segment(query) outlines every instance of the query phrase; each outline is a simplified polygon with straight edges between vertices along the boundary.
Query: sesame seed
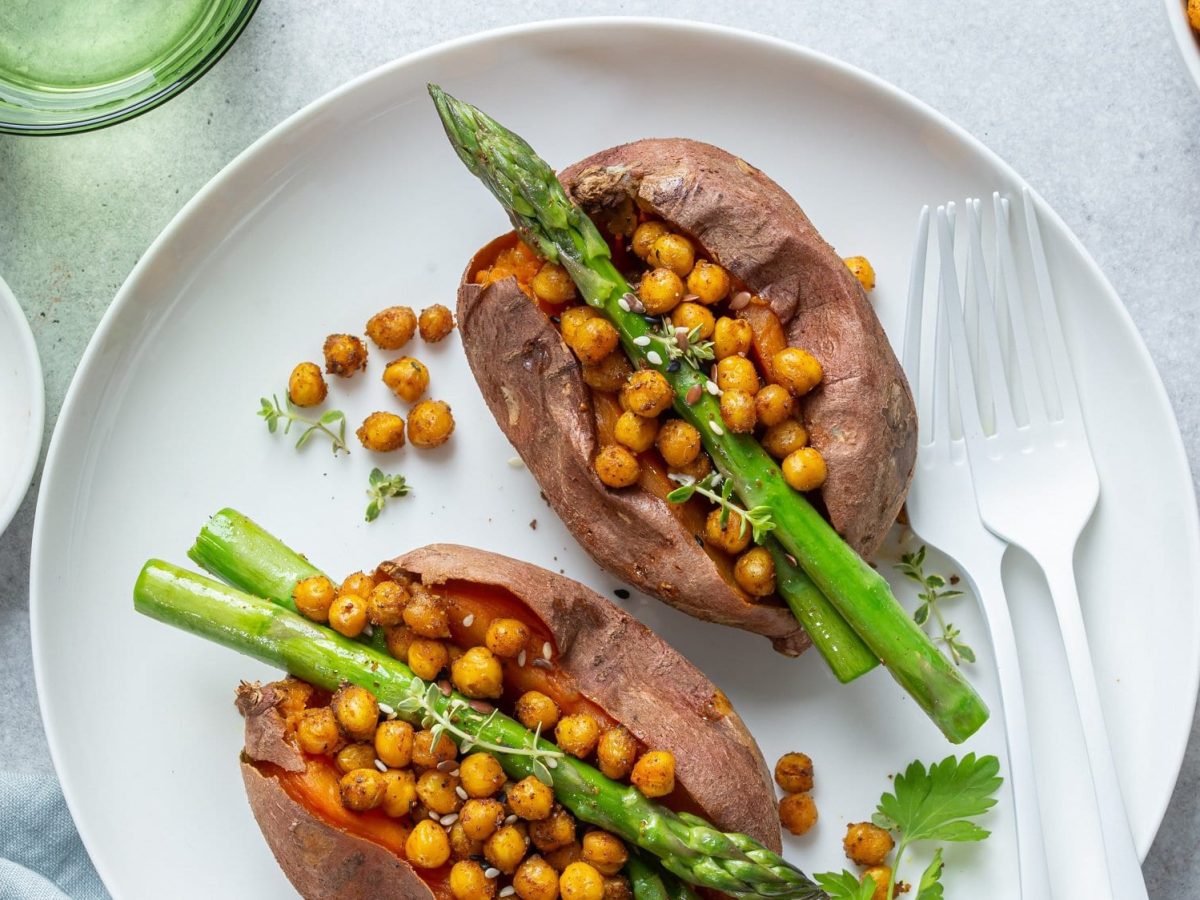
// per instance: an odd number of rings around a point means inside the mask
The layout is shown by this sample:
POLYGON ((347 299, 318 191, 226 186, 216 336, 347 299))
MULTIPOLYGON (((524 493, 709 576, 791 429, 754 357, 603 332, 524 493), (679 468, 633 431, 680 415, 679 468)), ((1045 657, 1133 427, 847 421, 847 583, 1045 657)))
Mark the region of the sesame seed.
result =
POLYGON ((693 293, 687 293, 683 298, 683 302, 695 302, 699 300, 699 296, 693 293))
POLYGON ((380 759, 375 759, 374 763, 377 769, 381 772, 386 772, 388 768, 386 764, 380 759))
POLYGON ((473 623, 475 619, 475 615, 472 613, 464 617, 462 621, 463 627, 470 627, 473 623))
POLYGON ((518 816, 515 814, 509 814, 504 820, 504 825, 509 825, 513 824, 518 821, 518 816))
POLYGON ((651 338, 647 335, 642 335, 635 338, 632 342, 637 346, 644 347, 649 345, 651 342, 651 338))
POLYGON ((394 708, 387 704, 382 702, 378 702, 377 704, 380 710, 385 714, 390 715, 394 715, 395 711, 394 708))
POLYGON ((716 396, 721 393, 719 386, 713 380, 708 380, 704 386, 710 395, 716 396))
POLYGON ((508 459, 507 463, 509 467, 516 468, 522 468, 524 465, 523 460, 519 456, 515 456, 508 459))
POLYGON ((628 301, 624 295, 617 300, 618 305, 622 310, 626 312, 630 312, 630 305, 628 301))
POLYGON ((545 761, 546 765, 551 769, 556 769, 558 765, 558 760, 553 757, 547 757, 545 761))
POLYGON ((738 293, 729 301, 729 308, 734 311, 742 309, 750 303, 751 295, 747 292, 743 291, 738 293))
POLYGON ((526 662, 526 652, 523 648, 519 654, 517 660, 519 667, 524 667, 526 662))
POLYGON ((438 771, 446 773, 450 772, 458 766, 455 760, 444 760, 439 762, 436 767, 438 771))
POLYGON ((542 655, 546 660, 550 660, 552 657, 552 647, 551 642, 547 641, 543 643, 542 651, 542 655))
POLYGON ((459 798, 463 800, 468 800, 468 795, 465 789, 461 786, 456 786, 455 791, 459 798))
POLYGON ((653 365, 657 366, 662 364, 662 356, 656 351, 652 350, 647 352, 646 359, 653 365))
POLYGON ((686 395, 685 400, 689 405, 693 405, 701 398, 703 391, 702 387, 698 384, 692 386, 688 391, 686 395))
POLYGON ((363 629, 362 634, 368 637, 372 636, 374 632, 373 626, 369 623, 365 624, 363 629))
POLYGON ((442 817, 440 820, 440 824, 447 827, 452 825, 459 820, 459 815, 456 813, 452 813, 442 817))
POLYGON ((709 427, 713 433, 719 436, 724 434, 723 428, 714 420, 709 420, 709 427))
POLYGON ((498 878, 500 874, 499 870, 493 867, 488 867, 484 872, 485 877, 488 879, 494 879, 498 878))
POLYGON ((689 329, 683 326, 678 326, 675 330, 675 339, 677 344, 681 347, 686 347, 689 342, 689 329))
POLYGON ((515 895, 515 888, 511 885, 510 885, 503 888, 499 893, 499 897, 507 897, 515 895))
POLYGON ((428 815, 430 819, 435 821, 439 821, 440 817, 436 812, 429 811, 428 815))
POLYGON ((453 777, 460 777, 460 769, 455 767, 449 774, 453 777))

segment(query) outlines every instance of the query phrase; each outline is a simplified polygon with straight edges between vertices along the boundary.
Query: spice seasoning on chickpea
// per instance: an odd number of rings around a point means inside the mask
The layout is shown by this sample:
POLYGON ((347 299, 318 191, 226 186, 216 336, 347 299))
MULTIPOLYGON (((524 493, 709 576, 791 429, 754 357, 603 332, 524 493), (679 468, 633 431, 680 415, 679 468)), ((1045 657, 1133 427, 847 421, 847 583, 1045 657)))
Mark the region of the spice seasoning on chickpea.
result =
POLYGON ((654 444, 659 432, 659 421, 655 418, 642 417, 630 411, 625 411, 618 417, 613 429, 613 436, 616 442, 636 453, 644 452, 650 449, 654 444))
POLYGON ((715 323, 713 337, 713 349, 715 358, 719 360, 748 353, 751 347, 753 339, 753 332, 750 323, 745 320, 721 316, 715 323))
POLYGON ((664 423, 658 431, 656 443, 660 453, 669 467, 678 468, 690 465, 699 455, 702 449, 701 438, 697 429, 681 419, 671 419, 664 423))
POLYGON ((803 396, 812 390, 822 380, 823 372, 820 363, 807 351, 794 347, 789 347, 775 353, 771 362, 771 371, 776 382, 782 385, 796 396, 803 396))
POLYGON ((416 404, 409 413, 408 428, 408 439, 415 446, 423 448, 433 448, 445 443, 453 432, 455 423, 449 405, 442 401, 425 400, 416 404))
POLYGON ((288 397, 295 406, 302 407, 310 407, 320 404, 326 398, 328 389, 319 366, 310 362, 302 362, 293 369, 289 377, 288 386, 288 397))
POLYGON ((757 423, 757 418, 755 400, 753 395, 745 390, 735 389, 728 389, 722 393, 719 403, 722 420, 726 429, 730 432, 748 434, 753 432, 757 423))
POLYGON ((657 239, 668 233, 668 228, 660 221, 648 221, 638 226, 633 235, 631 244, 633 252, 645 262, 651 251, 652 246, 657 239))
POLYGON ((632 367, 624 353, 614 351, 598 363, 593 365, 585 364, 581 367, 581 372, 584 383, 594 390, 613 393, 618 392, 632 373, 632 367))
POLYGON ((417 320, 412 308, 405 306, 393 306, 380 311, 370 318, 366 325, 366 334, 381 349, 391 351, 400 349, 413 337, 417 327, 417 320))
POLYGON ((736 554, 746 549, 751 539, 751 529, 743 524, 741 516, 735 512, 730 512, 724 525, 721 524, 722 512, 721 508, 714 508, 706 518, 704 540, 713 547, 731 554, 736 554))
POLYGON ((539 270, 532 280, 530 286, 538 299, 551 304, 562 304, 574 299, 576 295, 576 288, 570 276, 563 267, 554 263, 546 262, 539 270))
POLYGON ((667 268, 656 268, 647 273, 638 285, 637 294, 648 315, 662 315, 668 313, 680 303, 684 294, 684 285, 679 275, 667 268))
POLYGON ((293 600, 299 612, 311 620, 319 622, 327 622, 330 608, 337 595, 332 582, 324 576, 313 576, 298 582, 293 591, 293 600))
POLYGON ((674 398, 673 392, 665 377, 658 371, 651 369, 643 369, 633 373, 622 389, 622 400, 627 410, 644 417, 656 417, 668 409, 674 398))
POLYGON ((412 357, 405 356, 391 362, 385 368, 382 379, 389 389, 398 397, 406 402, 413 403, 425 392, 429 384, 429 372, 423 363, 412 357))
POLYGON ((711 305, 720 302, 728 296, 730 288, 730 278, 723 267, 707 261, 701 260, 696 262, 694 267, 687 277, 687 288, 690 293, 696 295, 701 303, 711 305))
POLYGON ((405 446, 405 422, 400 416, 389 412, 378 411, 370 414, 356 431, 359 440, 366 449, 376 452, 390 452, 405 446))
POLYGON ((790 419, 768 428, 762 437, 761 442, 765 450, 774 458, 781 459, 806 446, 808 441, 808 433, 803 424, 794 419, 790 419))
POLYGON ((448 336, 455 326, 453 315, 448 308, 440 304, 434 304, 422 310, 418 319, 418 329, 423 340, 427 342, 437 342, 448 336))
POLYGON ((779 803, 779 815, 782 826, 793 834, 802 835, 808 832, 816 823, 818 816, 817 807, 810 793, 793 793, 786 795, 779 803))
POLYGON ((706 307, 694 302, 682 302, 672 312, 670 316, 673 326, 685 328, 689 334, 695 331, 695 340, 707 340, 711 338, 715 329, 715 320, 712 313, 706 307))
POLYGON ((341 377, 350 377, 366 367, 368 353, 365 343, 356 336, 347 334, 331 334, 326 338, 323 348, 326 372, 341 377))
POLYGON ((616 444, 608 444, 601 448, 595 457, 594 467, 599 478, 607 487, 618 488, 628 487, 637 482, 640 471, 638 461, 626 448, 616 444))
POLYGON ((681 279, 687 276, 692 271, 695 261, 694 247, 687 238, 677 234, 668 233, 660 236, 652 244, 646 260, 649 265, 668 269, 681 279))
POLYGON ((630 782, 647 797, 656 798, 665 796, 673 791, 675 784, 675 757, 670 751, 653 750, 642 755, 635 764, 630 776, 630 782))
POLYGON ((875 287, 876 279, 873 267, 867 258, 862 256, 854 256, 845 258, 844 262, 859 282, 865 291, 871 291, 875 287))
POLYGON ((803 447, 794 451, 784 458, 781 467, 784 479, 793 489, 804 492, 814 490, 822 486, 826 480, 827 470, 824 459, 816 449, 811 447, 803 447))

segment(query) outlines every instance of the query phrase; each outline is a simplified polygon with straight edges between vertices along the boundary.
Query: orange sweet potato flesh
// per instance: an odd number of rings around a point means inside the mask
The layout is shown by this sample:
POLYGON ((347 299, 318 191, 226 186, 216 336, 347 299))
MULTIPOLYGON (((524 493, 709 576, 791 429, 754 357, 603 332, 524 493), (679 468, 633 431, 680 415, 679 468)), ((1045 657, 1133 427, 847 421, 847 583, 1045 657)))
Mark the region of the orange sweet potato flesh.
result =
MULTIPOLYGON (((457 616, 466 610, 518 616, 534 629, 533 642, 544 639, 553 648, 550 667, 525 666, 519 679, 507 663, 505 678, 510 690, 534 688, 553 695, 567 709, 589 708, 609 724, 624 724, 643 746, 675 753, 677 790, 667 805, 701 814, 723 830, 747 833, 775 851, 781 844, 770 773, 753 738, 722 692, 659 637, 599 594, 561 575, 496 554, 457 545, 438 544, 412 551, 381 567, 394 577, 401 574, 444 594, 454 613, 453 638, 460 645, 479 641, 478 618, 468 627, 457 616)), ((351 900, 449 897, 444 870, 420 873, 402 859, 405 820, 391 820, 379 813, 349 814, 336 799, 336 770, 327 758, 306 756, 293 743, 278 705, 283 699, 271 685, 241 685, 236 704, 246 720, 242 772, 250 806, 277 861, 300 894, 309 900, 351 900)))

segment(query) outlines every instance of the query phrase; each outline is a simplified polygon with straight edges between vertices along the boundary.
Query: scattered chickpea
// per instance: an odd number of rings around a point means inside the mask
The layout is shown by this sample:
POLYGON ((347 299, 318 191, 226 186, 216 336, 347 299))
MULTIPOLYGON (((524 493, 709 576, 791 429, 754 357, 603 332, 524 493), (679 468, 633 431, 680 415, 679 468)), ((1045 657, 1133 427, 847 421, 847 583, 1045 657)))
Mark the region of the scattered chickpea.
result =
POLYGON ((334 752, 342 742, 342 737, 332 710, 327 707, 321 707, 306 710, 302 712, 296 726, 295 732, 298 745, 303 752, 314 754, 326 754, 334 752))
POLYGON ((738 390, 746 392, 753 396, 759 389, 760 384, 758 373, 753 363, 747 358, 740 356, 728 356, 718 361, 714 369, 714 379, 721 391, 738 390))
POLYGON ((327 622, 330 608, 336 597, 336 591, 333 584, 327 577, 319 575, 300 580, 293 590, 292 597, 300 613, 311 620, 319 622, 327 622))
POLYGON ((391 351, 401 349, 413 336, 417 327, 417 320, 412 308, 405 306, 393 306, 385 309, 371 317, 366 324, 366 334, 381 349, 391 351))
POLYGON ((295 366, 290 375, 288 385, 288 395, 292 403, 299 407, 310 407, 321 403, 326 397, 328 388, 320 369, 316 364, 309 362, 303 362, 295 366))
POLYGON ((540 855, 534 855, 525 860, 514 874, 512 884, 516 894, 522 900, 556 900, 559 895, 559 875, 540 855))
POLYGON ((366 449, 377 452, 390 452, 405 446, 405 422, 400 416, 389 412, 377 411, 370 414, 356 431, 356 435, 366 449))
POLYGON ((490 837, 501 825, 505 816, 504 806, 499 801, 489 798, 473 798, 466 801, 461 809, 459 821, 462 825, 467 836, 473 840, 483 841, 490 837))
POLYGON ((789 793, 779 802, 779 815, 782 826, 794 835, 802 835, 808 832, 817 821, 818 813, 816 805, 810 793, 789 793))
POLYGON ((532 279, 530 285, 538 299, 548 303, 559 304, 567 302, 575 298, 576 294, 576 288, 570 276, 562 266, 546 261, 532 279))
POLYGON ((560 876, 559 883, 560 890, 563 900, 603 900, 604 883, 602 875, 592 866, 585 862, 576 862, 569 865, 560 876))
POLYGON ((417 677, 427 681, 435 680, 449 663, 449 654, 446 644, 436 639, 417 638, 413 640, 408 650, 407 663, 417 677))
POLYGON ((805 350, 793 346, 776 352, 772 358, 771 369, 775 381, 783 386, 796 396, 803 396, 812 390, 823 378, 823 370, 818 360, 805 350))
POLYGON ((600 737, 597 747, 597 756, 600 770, 606 777, 616 780, 624 780, 633 768, 637 752, 637 742, 631 732, 623 726, 616 726, 605 731, 600 737))
POLYGON ((455 789, 459 786, 459 779, 437 769, 432 769, 425 772, 418 778, 416 786, 417 796, 426 808, 440 815, 446 815, 458 810, 462 802, 455 789))
POLYGON ((811 758, 806 754, 798 752, 789 752, 780 757, 775 766, 774 775, 777 784, 786 792, 791 793, 812 791, 814 784, 813 764, 811 758))
POLYGON ((352 595, 341 595, 334 602, 329 611, 329 625, 336 631, 348 637, 357 637, 363 632, 367 624, 367 601, 360 597, 352 595))
POLYGON ((606 318, 596 317, 584 322, 575 329, 568 344, 582 363, 594 365, 602 361, 616 349, 619 342, 619 335, 615 327, 606 318))
POLYGON ((507 802, 512 812, 521 818, 530 821, 540 821, 549 817, 554 805, 554 794, 552 789, 533 776, 528 776, 510 787, 507 792, 507 802))
POLYGON ((507 777, 498 760, 488 753, 477 752, 469 755, 462 760, 460 767, 460 778, 462 786, 471 798, 490 798, 497 794, 507 781, 507 777))
POLYGON ((845 258, 844 262, 859 282, 865 291, 871 291, 875 286, 876 280, 874 268, 865 256, 853 256, 845 258))
POLYGON ((744 320, 722 316, 716 321, 714 329, 713 346, 714 354, 717 360, 721 360, 749 352, 753 339, 753 331, 750 323, 744 320))
POLYGON ((432 869, 444 865, 450 858, 450 846, 448 836, 439 824, 429 819, 423 819, 416 824, 408 836, 405 845, 405 859, 416 868, 432 869))
POLYGON ((808 441, 808 433, 802 423, 795 419, 791 419, 769 427, 763 435, 761 441, 762 445, 773 458, 783 459, 792 453, 806 446, 808 441))
POLYGON ((409 723, 399 720, 388 720, 378 725, 374 739, 374 751, 377 757, 388 766, 394 768, 405 768, 411 764, 414 738, 414 729, 409 723))
POLYGON ((425 392, 429 384, 429 372, 426 366, 415 358, 406 356, 388 363, 383 372, 382 379, 385 384, 396 396, 409 403, 413 403, 425 392))
POLYGON ((630 782, 647 797, 654 798, 666 796, 674 790, 675 782, 675 757, 670 751, 652 750, 642 755, 635 764, 630 777, 630 782))
POLYGON ((724 268, 708 261, 701 260, 696 262, 694 267, 687 277, 687 288, 689 292, 697 296, 702 303, 709 305, 719 302, 729 295, 730 287, 730 277, 724 268))
POLYGON ((528 838, 522 829, 513 824, 500 827, 484 844, 484 856, 495 868, 505 874, 512 875, 525 857, 528 847, 528 838))
POLYGON ((483 867, 477 861, 465 859, 455 863, 450 872, 449 879, 450 890, 456 900, 490 900, 496 895, 496 880, 486 878, 483 867))
POLYGON ((602 447, 596 456, 594 463, 595 470, 602 483, 611 488, 622 488, 630 486, 637 481, 640 469, 637 459, 626 448, 616 444, 609 444, 602 447))
POLYGON ((757 423, 757 418, 755 400, 752 394, 746 391, 738 389, 730 389, 724 391, 720 397, 719 405, 722 419, 726 430, 735 433, 747 434, 753 432, 757 423))
POLYGON ((412 770, 390 770, 384 774, 386 786, 381 808, 386 815, 393 818, 397 818, 409 815, 412 807, 416 801, 415 776, 412 770))
POLYGON ((642 417, 656 417, 669 408, 673 402, 674 396, 670 385, 661 373, 653 369, 643 369, 633 373, 622 389, 622 397, 627 409, 642 417))
POLYGON ((869 822, 849 823, 843 843, 846 857, 859 866, 882 866, 896 843, 888 831, 869 822))
POLYGON ((373 767, 367 768, 360 768, 343 775, 339 782, 339 788, 343 805, 352 810, 360 812, 373 809, 381 804, 386 790, 386 782, 382 774, 373 767))
POLYGON ((784 480, 796 491, 810 491, 823 486, 827 476, 827 468, 824 460, 819 451, 811 447, 804 447, 790 453, 781 463, 784 480))
POLYGON ((325 340, 323 350, 326 372, 341 377, 350 377, 356 372, 365 368, 368 354, 366 345, 359 337, 347 334, 331 334, 325 340))
POLYGON ((529 836, 532 843, 543 853, 548 853, 566 846, 574 842, 576 838, 576 830, 575 821, 571 814, 556 804, 551 813, 544 819, 531 821, 529 825, 529 836))
POLYGON ((575 338, 577 333, 581 326, 588 321, 596 318, 601 315, 592 307, 585 305, 571 306, 561 313, 559 322, 561 335, 565 343, 570 347, 575 338))
POLYGON ((747 526, 743 529, 743 520, 737 512, 730 513, 723 528, 720 522, 722 512, 721 508, 714 508, 706 518, 704 539, 712 547, 733 554, 741 553, 749 545, 751 538, 751 529, 747 526))
POLYGON ((593 830, 584 835, 582 842, 582 859, 603 875, 613 876, 619 873, 628 859, 628 852, 623 842, 615 836, 603 830, 593 830))
POLYGON ((774 563, 770 552, 762 547, 753 547, 739 556, 734 568, 734 576, 738 585, 751 596, 757 598, 767 597, 776 591, 776 575, 774 563))
POLYGON ((493 620, 488 625, 485 636, 485 644, 490 651, 497 656, 507 658, 516 657, 524 647, 529 638, 529 629, 524 623, 516 619, 500 617, 493 620))
POLYGON ((794 417, 796 407, 795 399, 787 389, 777 384, 768 384, 760 389, 755 396, 755 408, 759 424, 769 427, 777 425, 794 417))
POLYGON ((516 718, 528 729, 536 729, 539 725, 542 732, 548 732, 558 723, 560 711, 556 703, 549 697, 543 693, 536 691, 528 691, 519 698, 515 706, 516 718))
POLYGON ((673 326, 686 328, 690 335, 694 331, 698 340, 707 340, 711 338, 715 329, 715 319, 711 311, 701 304, 693 302, 682 302, 673 311, 670 318, 673 326))
POLYGON ((562 717, 555 728, 556 742, 560 749, 579 758, 584 758, 590 755, 596 746, 600 735, 600 726, 595 717, 589 713, 583 712, 562 717))
POLYGON ((661 236, 654 241, 646 260, 648 265, 665 268, 671 271, 679 278, 687 277, 694 267, 695 261, 695 253, 691 241, 681 235, 669 233, 661 236))
POLYGON ((373 745, 367 743, 357 742, 348 744, 336 753, 335 762, 338 769, 344 774, 348 773, 357 769, 373 769, 376 756, 373 745))
POLYGON ((621 445, 636 453, 644 452, 654 445, 659 429, 658 419, 643 417, 629 411, 624 411, 618 418, 614 426, 613 438, 621 445))
POLYGON ((409 602, 404 608, 403 617, 405 623, 415 635, 420 637, 445 639, 450 637, 449 612, 443 599, 438 595, 422 589, 415 589, 409 602))
POLYGON ((467 697, 474 699, 498 699, 502 693, 502 669, 500 663, 493 653, 485 647, 477 646, 467 650, 462 657, 451 663, 451 678, 456 688, 467 697))
POLYGON ((416 404, 409 413, 408 428, 408 438, 415 447, 432 448, 445 444, 453 431, 455 425, 450 406, 443 401, 425 400, 416 404))
POLYGON ((680 303, 684 294, 684 285, 679 275, 667 268, 655 268, 644 275, 637 289, 639 297, 649 315, 663 315, 668 313, 680 303))
POLYGON ((646 260, 655 241, 659 238, 669 233, 667 227, 660 221, 649 221, 638 226, 634 232, 632 239, 632 250, 641 260, 646 260))
POLYGON ((360 686, 347 684, 338 689, 333 695, 330 706, 342 731, 353 740, 362 741, 373 740, 379 716, 379 708, 375 697, 368 691, 360 686))
POLYGON ((428 342, 437 342, 448 336, 455 326, 453 315, 448 308, 440 304, 434 304, 422 310, 418 320, 418 328, 422 339, 428 342))
POLYGON ((669 467, 678 468, 691 464, 701 452, 701 439, 698 430, 690 424, 680 419, 671 419, 664 423, 658 431, 656 443, 660 453, 669 467))
POLYGON ((426 730, 420 730, 414 736, 412 758, 412 764, 418 768, 425 769, 435 768, 440 763, 457 759, 457 747, 448 735, 440 735, 436 745, 433 741, 432 731, 426 730))
POLYGON ((892 870, 888 865, 870 867, 861 874, 860 881, 864 881, 868 876, 872 879, 875 886, 870 900, 887 900, 890 885, 892 878, 892 870))
POLYGON ((632 368, 625 353, 612 352, 598 363, 593 365, 582 365, 581 370, 581 376, 585 384, 592 389, 607 392, 618 392, 632 373, 632 368))

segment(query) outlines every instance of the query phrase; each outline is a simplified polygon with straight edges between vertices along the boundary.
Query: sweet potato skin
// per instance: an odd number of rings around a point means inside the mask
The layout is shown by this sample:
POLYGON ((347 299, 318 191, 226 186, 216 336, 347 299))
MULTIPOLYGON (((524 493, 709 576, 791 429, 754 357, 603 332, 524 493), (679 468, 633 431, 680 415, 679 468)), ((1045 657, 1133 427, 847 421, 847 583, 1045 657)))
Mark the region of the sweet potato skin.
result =
POLYGON ((567 191, 592 214, 607 214, 630 200, 697 240, 706 253, 766 300, 784 325, 789 345, 811 350, 823 364, 824 382, 801 402, 811 442, 827 460, 829 476, 819 495, 832 524, 858 552, 869 558, 877 550, 903 504, 915 464, 917 431, 915 408, 907 381, 864 291, 833 248, 822 237, 793 198, 770 178, 743 160, 715 146, 686 139, 647 139, 606 149, 567 168, 559 176, 567 191))
POLYGON ((470 280, 480 261, 494 255, 490 244, 469 265, 459 290, 457 308, 460 333, 467 359, 490 411, 539 484, 545 497, 577 540, 599 565, 640 589, 697 618, 738 627, 769 637, 778 651, 794 656, 810 645, 807 637, 787 608, 754 603, 726 582, 691 532, 676 517, 664 500, 635 487, 614 491, 599 481, 591 462, 599 447, 590 391, 582 379, 581 368, 550 320, 528 300, 511 277, 483 288, 470 280))

